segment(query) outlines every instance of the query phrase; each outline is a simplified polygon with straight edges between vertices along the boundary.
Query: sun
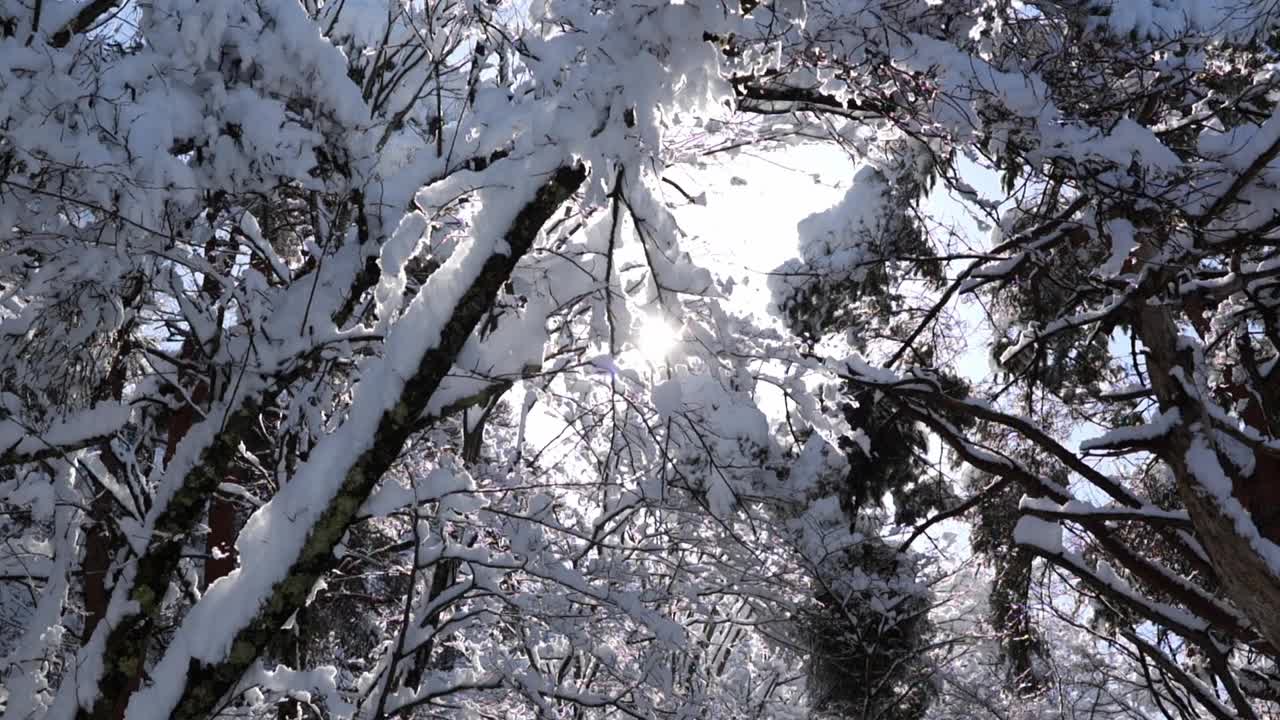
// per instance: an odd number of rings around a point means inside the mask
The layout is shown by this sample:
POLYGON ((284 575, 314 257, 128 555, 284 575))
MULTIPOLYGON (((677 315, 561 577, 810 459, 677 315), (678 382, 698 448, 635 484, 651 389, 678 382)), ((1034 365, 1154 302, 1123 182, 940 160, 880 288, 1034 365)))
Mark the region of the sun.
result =
POLYGON ((660 316, 645 316, 641 320, 636 331, 635 337, 636 349, 651 365, 664 365, 670 354, 674 349, 678 340, 679 330, 660 316))

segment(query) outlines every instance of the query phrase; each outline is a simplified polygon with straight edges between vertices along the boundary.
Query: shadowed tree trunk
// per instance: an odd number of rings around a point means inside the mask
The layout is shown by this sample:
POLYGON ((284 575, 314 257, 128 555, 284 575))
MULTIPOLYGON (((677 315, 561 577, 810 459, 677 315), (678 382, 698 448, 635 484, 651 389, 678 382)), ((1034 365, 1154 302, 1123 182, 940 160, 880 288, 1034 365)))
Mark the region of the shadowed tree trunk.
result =
POLYGON ((1027 606, 1028 595, 1031 583, 1034 554, 1024 548, 1013 547, 996 560, 996 571, 990 596, 991 622, 999 634, 1002 653, 1008 665, 1008 676, 1018 693, 1029 694, 1041 689, 1042 682, 1034 666, 1034 658, 1041 649, 1027 606))

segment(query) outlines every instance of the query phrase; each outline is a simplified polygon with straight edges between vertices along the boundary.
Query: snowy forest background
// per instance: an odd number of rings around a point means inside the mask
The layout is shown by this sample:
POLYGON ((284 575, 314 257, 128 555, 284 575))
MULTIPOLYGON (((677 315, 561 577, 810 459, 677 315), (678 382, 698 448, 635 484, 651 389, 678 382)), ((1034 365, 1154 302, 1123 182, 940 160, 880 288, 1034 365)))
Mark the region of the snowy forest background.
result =
POLYGON ((1269 0, 157 0, 0 0, 0 704, 3 720, 271 718, 665 719, 1280 718, 1280 3, 1269 0))

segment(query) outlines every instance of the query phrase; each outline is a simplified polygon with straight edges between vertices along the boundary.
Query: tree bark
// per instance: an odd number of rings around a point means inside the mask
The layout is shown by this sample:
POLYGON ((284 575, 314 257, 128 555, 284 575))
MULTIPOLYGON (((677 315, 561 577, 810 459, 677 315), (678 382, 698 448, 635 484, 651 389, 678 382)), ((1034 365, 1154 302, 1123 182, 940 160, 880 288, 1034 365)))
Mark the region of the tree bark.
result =
MULTIPOLYGON (((1148 374, 1162 410, 1178 408, 1183 420, 1169 435, 1162 455, 1173 471, 1180 496, 1196 529, 1198 538, 1213 561, 1219 578, 1233 603, 1243 611, 1259 634, 1274 647, 1280 647, 1280 576, 1237 529, 1235 519, 1225 514, 1217 499, 1211 496, 1188 464, 1187 453, 1193 446, 1193 425, 1198 424, 1212 446, 1212 425, 1203 404, 1211 399, 1191 397, 1177 380, 1178 375, 1192 382, 1196 375, 1195 359, 1191 350, 1179 345, 1179 334, 1168 309, 1145 302, 1139 310, 1135 331, 1147 349, 1148 374)), ((1261 500, 1275 492, 1269 486, 1265 495, 1249 492, 1235 473, 1231 473, 1234 496, 1251 516, 1261 500)), ((1260 532, 1274 529, 1257 522, 1260 532)), ((1266 483, 1268 479, 1255 476, 1254 483, 1266 483)), ((1218 459, 1224 470, 1230 466, 1218 459)), ((1273 543, 1278 539, 1264 535, 1273 543)), ((1260 463, 1257 471, 1265 471, 1260 463)))
POLYGON ((411 434, 420 427, 419 419, 433 393, 450 370, 457 355, 516 266, 516 262, 529 250, 542 226, 585 180, 586 168, 559 168, 517 215, 504 237, 510 253, 491 255, 454 308, 435 346, 424 353, 414 374, 407 381, 399 401, 381 414, 371 446, 352 461, 336 494, 310 530, 285 579, 275 585, 254 619, 236 634, 227 654, 221 661, 206 663, 192 660, 185 688, 171 716, 176 720, 202 720, 230 690, 296 610, 303 606, 314 584, 334 563, 333 550, 354 521, 360 506, 397 457, 411 434))
POLYGON ((1000 635, 1001 652, 1008 665, 1009 678, 1019 693, 1032 694, 1042 687, 1042 681, 1035 669, 1034 659, 1040 648, 1027 606, 1035 555, 1025 548, 1014 546, 1010 537, 1007 553, 996 559, 997 569, 991 592, 990 604, 992 624, 1000 635))

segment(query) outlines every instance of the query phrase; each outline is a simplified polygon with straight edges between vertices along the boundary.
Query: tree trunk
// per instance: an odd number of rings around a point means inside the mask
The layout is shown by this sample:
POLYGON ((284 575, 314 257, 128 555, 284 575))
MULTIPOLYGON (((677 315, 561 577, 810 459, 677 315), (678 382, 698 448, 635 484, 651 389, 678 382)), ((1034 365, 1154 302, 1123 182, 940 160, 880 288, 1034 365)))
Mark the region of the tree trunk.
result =
MULTIPOLYGON (((504 237, 507 253, 492 253, 454 306, 434 345, 423 353, 412 376, 405 380, 398 400, 378 416, 369 447, 348 462, 336 493, 309 530, 284 579, 269 590, 252 621, 235 632, 224 658, 209 663, 191 659, 181 697, 169 711, 176 720, 203 720, 257 659, 293 613, 304 604, 316 581, 334 565, 333 550, 356 518, 360 507, 383 474, 392 466, 410 435, 421 427, 420 416, 466 342, 523 255, 528 252, 543 225, 586 179, 586 169, 581 167, 557 169, 516 216, 504 237)), ((90 711, 81 708, 77 720, 105 719, 111 699, 121 694, 121 674, 141 665, 142 659, 135 642, 123 639, 113 647, 109 641, 103 683, 114 677, 114 685, 105 687, 90 711)), ((241 439, 252 430, 256 400, 231 416, 205 455, 213 454, 219 468, 225 468, 241 439)), ((197 507, 212 476, 208 468, 192 470, 201 476, 179 489, 157 523, 158 531, 166 522, 191 521, 190 510, 197 507)), ((167 584, 168 574, 154 576, 171 567, 172 543, 152 547, 138 560, 138 587, 167 584)), ((159 598, 144 594, 151 608, 143 608, 145 616, 154 613, 159 598)), ((130 630, 122 624, 113 635, 130 630)))
POLYGON ((1041 648, 1026 607, 1035 555, 1025 548, 1013 546, 1011 541, 1008 553, 996 559, 996 574, 990 595, 991 623, 1000 635, 1001 651, 1008 666, 1008 675, 1016 690, 1022 694, 1031 694, 1040 689, 1042 682, 1034 667, 1034 660, 1041 648))
MULTIPOLYGON (((1211 424, 1203 403, 1212 400, 1191 397, 1176 378, 1180 376, 1193 383, 1196 376, 1195 359, 1191 350, 1179 345, 1179 336, 1169 311, 1162 307, 1146 304, 1140 310, 1136 333, 1147 348, 1148 374, 1162 410, 1178 408, 1183 420, 1169 436, 1162 455, 1173 471, 1181 498, 1197 531, 1197 535, 1214 564, 1219 579, 1233 603, 1243 611, 1259 634, 1275 648, 1280 648, 1280 577, 1249 539, 1237 530, 1236 519, 1226 514, 1218 498, 1213 497, 1194 472, 1188 461, 1188 451, 1193 448, 1193 426, 1198 425, 1214 451, 1211 424)), ((1268 468, 1260 461, 1253 480, 1238 478, 1236 473, 1227 473, 1232 482, 1233 498, 1255 519, 1254 523, 1265 539, 1274 543, 1279 539, 1273 519, 1274 505, 1268 505, 1277 493, 1273 478, 1262 475, 1268 468)), ((1218 462, 1226 470, 1229 466, 1219 458, 1218 462)))

